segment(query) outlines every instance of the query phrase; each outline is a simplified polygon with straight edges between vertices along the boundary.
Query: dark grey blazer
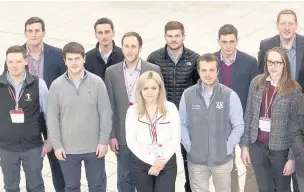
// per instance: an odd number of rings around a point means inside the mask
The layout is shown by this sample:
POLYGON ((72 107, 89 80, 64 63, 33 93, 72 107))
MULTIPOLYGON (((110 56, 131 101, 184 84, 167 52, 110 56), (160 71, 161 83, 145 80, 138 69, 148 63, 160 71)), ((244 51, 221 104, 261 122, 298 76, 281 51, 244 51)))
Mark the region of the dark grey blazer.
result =
MULTIPOLYGON (((119 145, 126 145, 125 128, 125 119, 126 113, 129 107, 129 102, 127 92, 125 85, 125 81, 123 71, 123 61, 107 68, 105 74, 105 82, 109 96, 113 112, 113 118, 112 116, 113 125, 110 139, 111 138, 117 138, 119 145)), ((161 75, 161 72, 159 66, 149 63, 145 61, 141 60, 141 74, 146 71, 153 70, 161 75)))

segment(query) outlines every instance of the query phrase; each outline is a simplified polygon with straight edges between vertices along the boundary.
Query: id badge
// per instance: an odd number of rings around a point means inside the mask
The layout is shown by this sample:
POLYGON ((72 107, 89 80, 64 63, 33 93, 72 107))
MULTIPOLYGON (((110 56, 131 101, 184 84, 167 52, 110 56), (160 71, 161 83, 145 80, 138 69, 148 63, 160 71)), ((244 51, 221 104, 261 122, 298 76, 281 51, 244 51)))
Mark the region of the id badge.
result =
POLYGON ((270 132, 271 123, 271 119, 269 118, 260 118, 259 121, 259 127, 261 130, 262 131, 266 132, 270 132))
POLYGON ((24 111, 21 109, 17 110, 12 110, 9 112, 11 117, 12 123, 24 123, 24 111))
POLYGON ((157 156, 162 156, 162 150, 161 145, 157 144, 156 144, 152 143, 154 144, 149 144, 147 147, 147 149, 148 153, 153 154, 157 156))

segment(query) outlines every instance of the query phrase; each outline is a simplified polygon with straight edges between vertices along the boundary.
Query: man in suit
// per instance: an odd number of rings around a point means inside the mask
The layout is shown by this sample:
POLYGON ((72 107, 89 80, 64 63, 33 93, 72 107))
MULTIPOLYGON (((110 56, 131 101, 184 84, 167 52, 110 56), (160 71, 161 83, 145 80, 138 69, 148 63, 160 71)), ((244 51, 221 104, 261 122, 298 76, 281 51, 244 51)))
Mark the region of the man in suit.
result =
MULTIPOLYGON (((238 31, 234 26, 230 24, 226 24, 219 29, 218 36, 218 43, 220 47, 220 51, 215 53, 220 62, 219 78, 219 82, 227 86, 237 93, 241 101, 243 112, 245 112, 249 87, 252 79, 258 74, 257 62, 256 58, 253 57, 237 49, 238 39, 238 31)), ((244 191, 249 192, 254 192, 258 191, 255 176, 252 167, 248 165, 246 174, 246 178, 244 191)), ((235 157, 234 155, 233 168, 231 175, 231 192, 238 192, 240 191, 239 187, 238 172, 235 162, 235 157)))
POLYGON ((114 41, 113 39, 115 34, 113 22, 110 19, 106 18, 100 18, 94 23, 95 36, 98 41, 95 48, 91 50, 86 53, 86 59, 85 66, 86 70, 87 70, 97 75, 103 79, 104 81, 104 77, 106 69, 106 68, 110 66, 123 61, 124 57, 120 47, 116 46, 114 41))
POLYGON ((109 144, 112 151, 116 153, 118 162, 117 187, 119 192, 135 192, 135 188, 134 183, 131 179, 130 174, 130 160, 131 152, 126 145, 125 130, 125 118, 128 107, 135 103, 135 89, 137 80, 140 75, 141 74, 146 71, 151 70, 155 71, 161 74, 159 66, 143 61, 139 56, 142 45, 142 39, 140 35, 135 32, 127 32, 122 38, 122 49, 125 59, 124 61, 111 66, 106 69, 105 78, 105 82, 108 92, 113 112, 112 123, 113 121, 113 126, 109 144))
POLYGON ((288 55, 289 59, 291 63, 291 74, 301 85, 303 88, 304 81, 301 77, 304 73, 303 69, 304 63, 303 57, 304 49, 304 36, 296 33, 298 25, 296 13, 291 10, 287 9, 280 12, 277 17, 277 23, 276 23, 279 34, 273 37, 268 38, 261 41, 258 55, 259 69, 259 73, 263 73, 265 64, 264 58, 267 51, 274 47, 283 47, 286 51, 288 55))
MULTIPOLYGON (((25 31, 24 33, 27 40, 25 44, 23 45, 26 50, 26 56, 27 64, 26 68, 31 74, 40 77, 46 82, 48 89, 52 82, 66 71, 66 67, 63 60, 62 53, 61 49, 54 47, 43 42, 44 37, 46 32, 45 29, 45 25, 44 21, 40 18, 36 17, 30 17, 25 23, 25 31)), ((47 154, 49 160, 50 166, 52 173, 53 184, 56 192, 64 192, 65 184, 60 165, 55 155, 53 150, 50 150, 47 154)), ((46 141, 47 139, 48 136, 46 128, 43 132, 43 136, 46 141)), ((5 63, 5 68, 4 72, 8 69, 5 63)), ((52 145, 48 146, 48 148, 52 149, 52 145)), ((45 124, 45 121, 41 119, 42 123, 45 124)), ((44 145, 48 145, 45 141, 44 145)))
MULTIPOLYGON (((303 91, 304 85, 304 59, 303 55, 304 51, 304 36, 296 33, 298 25, 296 13, 291 10, 288 9, 280 11, 278 15, 276 24, 279 35, 277 35, 261 41, 258 55, 259 69, 259 73, 263 73, 265 64, 265 55, 268 50, 274 47, 283 47, 286 51, 290 61, 290 68, 292 77, 300 84, 303 91)), ((299 192, 298 187, 296 179, 295 174, 292 175, 294 192, 299 192)))

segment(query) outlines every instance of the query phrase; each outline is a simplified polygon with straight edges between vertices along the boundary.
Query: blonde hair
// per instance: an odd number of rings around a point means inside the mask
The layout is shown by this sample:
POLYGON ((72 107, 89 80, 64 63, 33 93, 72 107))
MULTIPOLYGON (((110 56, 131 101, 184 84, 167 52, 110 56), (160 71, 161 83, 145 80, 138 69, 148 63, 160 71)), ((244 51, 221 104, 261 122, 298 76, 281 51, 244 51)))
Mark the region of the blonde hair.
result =
POLYGON ((290 68, 290 62, 288 56, 286 52, 283 48, 279 47, 275 47, 273 48, 268 50, 266 53, 264 60, 264 73, 260 76, 257 87, 258 90, 261 85, 262 87, 266 86, 267 82, 266 80, 267 78, 270 74, 268 68, 267 62, 269 53, 271 52, 275 52, 279 54, 280 54, 282 60, 283 70, 282 75, 279 81, 278 86, 278 90, 280 94, 284 95, 288 95, 292 93, 295 89, 301 90, 301 88, 299 84, 292 78, 290 68))
POLYGON ((158 84, 159 88, 159 94, 157 100, 157 105, 158 109, 161 113, 164 119, 165 115, 166 117, 167 111, 165 107, 166 95, 166 93, 163 81, 160 75, 157 73, 153 71, 146 71, 140 76, 136 84, 136 110, 139 117, 142 117, 145 113, 146 108, 145 103, 145 101, 142 95, 142 92, 146 83, 149 79, 152 79, 158 84))

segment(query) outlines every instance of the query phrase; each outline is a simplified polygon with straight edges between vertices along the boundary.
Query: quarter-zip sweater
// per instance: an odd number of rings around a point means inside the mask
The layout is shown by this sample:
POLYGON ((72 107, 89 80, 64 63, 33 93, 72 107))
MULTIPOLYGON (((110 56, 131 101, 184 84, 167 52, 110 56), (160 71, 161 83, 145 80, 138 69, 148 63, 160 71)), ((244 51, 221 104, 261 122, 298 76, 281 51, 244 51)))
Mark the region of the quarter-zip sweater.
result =
POLYGON ((61 76, 54 81, 51 86, 49 92, 48 123, 47 121, 50 136, 55 150, 63 148, 67 154, 79 154, 95 152, 98 144, 108 145, 112 124, 111 118, 112 116, 112 112, 109 99, 105 85, 101 78, 87 71, 85 71, 84 75, 77 88, 66 73, 61 76))

